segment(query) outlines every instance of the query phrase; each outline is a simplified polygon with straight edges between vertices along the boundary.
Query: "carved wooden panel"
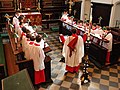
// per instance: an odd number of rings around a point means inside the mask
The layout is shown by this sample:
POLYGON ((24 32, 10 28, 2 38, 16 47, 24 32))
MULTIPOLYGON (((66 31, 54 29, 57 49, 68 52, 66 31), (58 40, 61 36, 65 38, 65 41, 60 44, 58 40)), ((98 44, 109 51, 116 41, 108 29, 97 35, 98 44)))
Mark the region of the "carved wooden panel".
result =
POLYGON ((1 11, 8 10, 12 10, 13 9, 14 11, 14 0, 0 0, 0 9, 1 11))
POLYGON ((37 4, 36 0, 19 0, 19 4, 20 8, 24 9, 27 8, 33 8, 37 6, 37 4))

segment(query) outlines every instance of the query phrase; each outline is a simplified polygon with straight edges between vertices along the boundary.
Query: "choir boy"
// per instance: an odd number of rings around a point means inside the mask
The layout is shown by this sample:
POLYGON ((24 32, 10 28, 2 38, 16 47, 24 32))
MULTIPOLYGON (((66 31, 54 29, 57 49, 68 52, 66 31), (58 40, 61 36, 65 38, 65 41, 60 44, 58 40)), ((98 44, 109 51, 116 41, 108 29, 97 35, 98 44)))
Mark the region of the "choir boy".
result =
POLYGON ((92 33, 97 34, 101 37, 104 33, 104 32, 101 27, 99 23, 96 25, 96 30, 92 31, 92 33))
POLYGON ((15 33, 17 33, 17 29, 19 28, 19 18, 18 20, 19 16, 20 16, 18 11, 17 10, 13 18, 13 24, 15 28, 15 33))
POLYGON ((110 64, 110 52, 112 51, 112 47, 113 35, 112 36, 110 27, 106 27, 106 29, 105 31, 104 29, 105 33, 103 37, 103 39, 107 40, 107 42, 103 43, 103 45, 106 49, 107 47, 107 53, 106 60, 106 64, 110 64))
POLYGON ((72 73, 77 72, 78 72, 80 65, 81 61, 82 63, 82 58, 84 55, 84 45, 83 40, 81 36, 77 36, 76 31, 76 29, 72 29, 72 31, 71 29, 72 35, 67 37, 67 38, 64 43, 63 47, 62 54, 65 58, 66 68, 67 71, 72 73))
POLYGON ((34 42, 34 46, 32 52, 33 50, 32 55, 32 59, 33 59, 35 74, 34 72, 35 76, 34 74, 35 78, 35 84, 37 85, 43 82, 45 82, 45 75, 44 71, 45 67, 44 63, 45 55, 43 50, 40 46, 41 37, 39 36, 36 37, 36 42, 34 42))
POLYGON ((66 9, 63 13, 62 17, 61 18, 62 21, 66 21, 68 18, 68 13, 66 9))

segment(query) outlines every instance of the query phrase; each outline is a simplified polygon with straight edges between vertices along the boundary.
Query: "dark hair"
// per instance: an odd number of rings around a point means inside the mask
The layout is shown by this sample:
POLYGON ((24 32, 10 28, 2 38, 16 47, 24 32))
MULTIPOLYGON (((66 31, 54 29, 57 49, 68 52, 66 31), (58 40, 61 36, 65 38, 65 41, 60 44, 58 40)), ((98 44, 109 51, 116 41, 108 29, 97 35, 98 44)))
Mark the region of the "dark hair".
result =
POLYGON ((83 20, 78 20, 77 23, 83 23, 83 20))
POLYGON ((73 15, 69 14, 68 17, 71 17, 73 15))
POLYGON ((106 26, 106 30, 109 31, 111 31, 111 28, 108 26, 106 26))
POLYGON ((25 36, 28 38, 32 37, 31 36, 31 34, 29 33, 25 36))
POLYGON ((76 33, 76 29, 73 28, 71 31, 74 35, 76 33))
POLYGON ((89 23, 87 21, 86 25, 89 26, 89 23))
POLYGON ((36 42, 40 42, 41 41, 41 37, 42 36, 38 35, 36 37, 36 42))
POLYGON ((20 13, 20 11, 16 11, 15 14, 18 13, 20 13))
POLYGON ((24 22, 20 22, 19 25, 22 25, 23 23, 24 22))
POLYGON ((34 41, 36 39, 35 36, 31 36, 30 39, 32 41, 34 41))
POLYGON ((20 22, 24 19, 24 15, 20 15, 18 19, 19 19, 19 23, 20 22))
POLYGON ((64 12, 68 12, 65 8, 64 12))
POLYGON ((26 33, 29 34, 30 32, 30 30, 28 29, 26 29, 26 33))
POLYGON ((25 34, 27 29, 24 27, 22 27, 22 30, 25 34))
POLYGON ((96 26, 96 23, 91 24, 94 26, 96 26))
POLYGON ((100 25, 102 24, 98 23, 95 25, 102 26, 100 25))

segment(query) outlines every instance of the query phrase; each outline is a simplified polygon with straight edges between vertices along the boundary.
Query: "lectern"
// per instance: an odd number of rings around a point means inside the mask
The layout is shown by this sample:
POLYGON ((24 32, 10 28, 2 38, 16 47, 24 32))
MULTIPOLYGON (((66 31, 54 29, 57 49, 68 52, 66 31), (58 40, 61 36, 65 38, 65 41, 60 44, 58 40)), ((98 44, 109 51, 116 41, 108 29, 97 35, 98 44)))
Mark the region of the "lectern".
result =
POLYGON ((2 90, 35 90, 33 86, 28 73, 26 69, 23 70, 13 75, 6 78, 2 79, 2 90))

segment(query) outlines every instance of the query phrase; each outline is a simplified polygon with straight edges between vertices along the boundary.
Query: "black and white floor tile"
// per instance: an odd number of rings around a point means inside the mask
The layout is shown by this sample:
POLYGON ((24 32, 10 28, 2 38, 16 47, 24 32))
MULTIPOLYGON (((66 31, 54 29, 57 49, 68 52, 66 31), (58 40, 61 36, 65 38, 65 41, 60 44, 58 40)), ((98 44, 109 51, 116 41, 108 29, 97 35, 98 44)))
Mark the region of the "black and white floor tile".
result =
POLYGON ((50 32, 52 33, 48 33, 48 38, 46 38, 46 42, 48 43, 52 50, 51 52, 47 53, 52 58, 51 63, 51 77, 53 81, 53 83, 48 85, 44 85, 39 88, 39 90, 120 90, 120 63, 110 66, 107 67, 103 69, 102 70, 97 68, 93 63, 90 63, 90 65, 88 69, 89 74, 90 78, 90 83, 89 83, 82 85, 81 84, 80 78, 82 74, 82 66, 83 66, 81 63, 81 69, 80 67, 79 73, 73 73, 75 74, 69 73, 64 73, 66 72, 65 67, 65 63, 61 62, 59 62, 62 57, 61 51, 62 49, 62 45, 59 41, 59 33, 57 32, 50 32))

